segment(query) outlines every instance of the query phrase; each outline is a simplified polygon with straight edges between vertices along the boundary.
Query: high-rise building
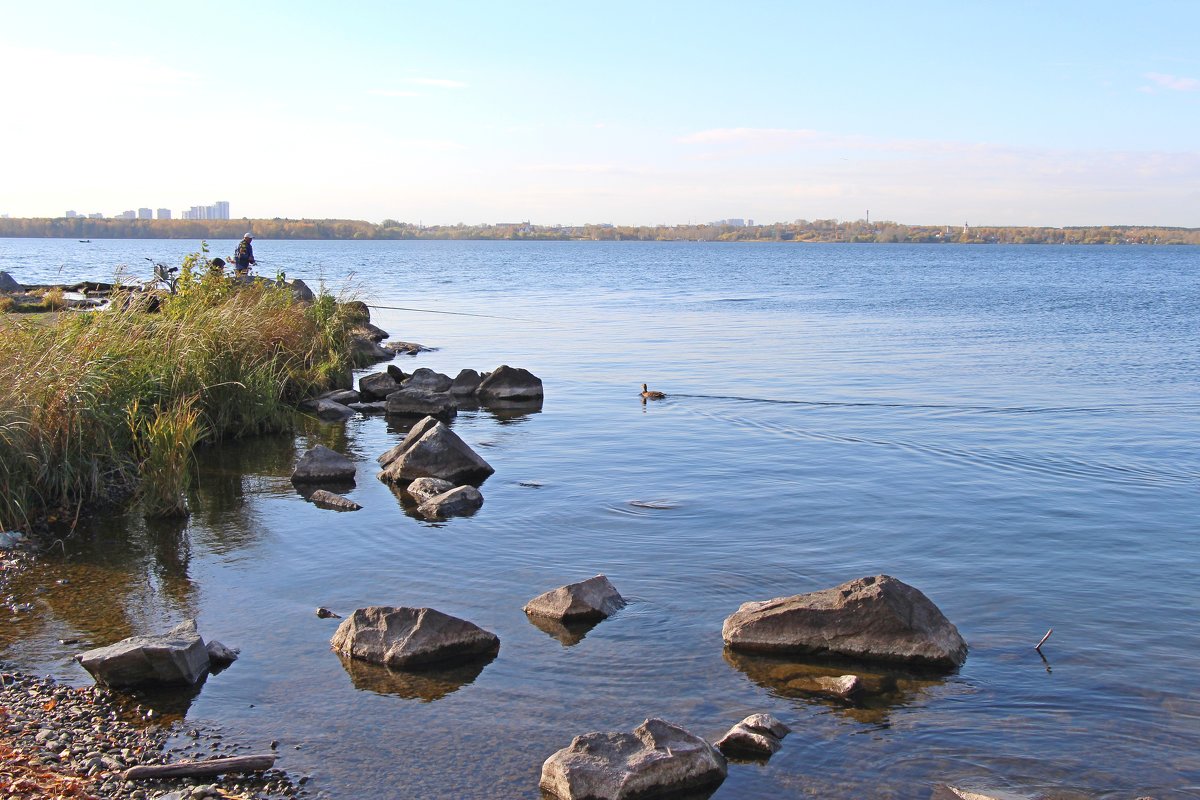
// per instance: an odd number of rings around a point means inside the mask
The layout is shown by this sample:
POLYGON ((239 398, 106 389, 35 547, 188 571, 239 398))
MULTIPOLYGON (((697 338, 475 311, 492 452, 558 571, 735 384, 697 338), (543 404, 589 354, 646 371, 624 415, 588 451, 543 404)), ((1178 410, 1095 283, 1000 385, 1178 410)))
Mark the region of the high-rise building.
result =
POLYGON ((172 213, 170 209, 163 208, 159 208, 157 211, 157 218, 161 220, 165 219, 168 220, 172 219, 172 213))
POLYGON ((76 218, 80 216, 76 211, 72 210, 67 210, 65 214, 65 218, 76 218))
POLYGON ((183 218, 190 220, 216 220, 229 219, 229 205, 228 201, 218 201, 212 205, 206 206, 193 206, 187 211, 183 212, 183 218))
POLYGON ((103 219, 104 215, 98 212, 96 213, 89 213, 86 218, 93 219, 103 219))
POLYGON ((218 219, 227 220, 230 218, 229 213, 229 201, 218 201, 211 207, 214 213, 212 219, 218 219))
POLYGON ((116 218, 130 220, 137 218, 136 212, 132 210, 127 210, 116 216, 116 218))
POLYGON ((148 208, 139 208, 137 214, 137 218, 141 220, 148 220, 153 219, 153 214, 152 209, 148 208))

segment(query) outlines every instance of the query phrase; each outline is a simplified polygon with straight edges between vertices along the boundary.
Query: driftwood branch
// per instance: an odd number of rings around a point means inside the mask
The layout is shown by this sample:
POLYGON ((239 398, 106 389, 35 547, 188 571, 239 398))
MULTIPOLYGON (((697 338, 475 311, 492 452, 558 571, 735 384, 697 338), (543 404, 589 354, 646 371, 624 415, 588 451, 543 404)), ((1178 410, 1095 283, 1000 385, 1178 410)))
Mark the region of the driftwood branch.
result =
POLYGON ((1034 648, 1040 653, 1041 646, 1048 640, 1053 632, 1053 628, 1050 628, 1034 648))
POLYGON ((215 775, 231 772, 260 772, 271 768, 276 760, 275 754, 224 757, 203 761, 188 761, 162 765, 144 765, 131 767, 124 772, 123 779, 128 780, 199 777, 215 775))

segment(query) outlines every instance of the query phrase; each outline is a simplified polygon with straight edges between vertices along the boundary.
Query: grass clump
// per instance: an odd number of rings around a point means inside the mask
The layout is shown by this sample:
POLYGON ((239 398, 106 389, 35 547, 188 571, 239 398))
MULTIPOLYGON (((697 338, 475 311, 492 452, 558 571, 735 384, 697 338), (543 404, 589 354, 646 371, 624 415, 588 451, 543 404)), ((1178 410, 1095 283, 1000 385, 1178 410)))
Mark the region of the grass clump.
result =
POLYGON ((296 302, 289 288, 268 282, 242 283, 204 269, 204 258, 198 253, 183 263, 176 295, 160 295, 150 304, 142 297, 94 313, 61 315, 50 325, 37 325, 10 315, 0 321, 0 528, 25 527, 45 516, 75 515, 82 506, 123 496, 139 487, 148 514, 178 514, 190 472, 190 453, 196 444, 291 428, 293 403, 350 375, 350 319, 337 299, 324 292, 311 304, 296 302))

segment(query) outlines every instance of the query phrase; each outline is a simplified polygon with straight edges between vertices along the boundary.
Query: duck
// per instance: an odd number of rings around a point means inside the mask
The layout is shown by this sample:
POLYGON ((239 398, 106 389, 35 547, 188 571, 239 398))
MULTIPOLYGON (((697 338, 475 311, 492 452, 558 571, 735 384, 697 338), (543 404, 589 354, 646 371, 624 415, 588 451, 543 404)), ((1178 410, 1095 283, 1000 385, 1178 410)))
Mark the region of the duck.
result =
POLYGON ((647 384, 643 383, 642 388, 641 397, 644 399, 663 399, 667 396, 663 392, 647 390, 647 384))

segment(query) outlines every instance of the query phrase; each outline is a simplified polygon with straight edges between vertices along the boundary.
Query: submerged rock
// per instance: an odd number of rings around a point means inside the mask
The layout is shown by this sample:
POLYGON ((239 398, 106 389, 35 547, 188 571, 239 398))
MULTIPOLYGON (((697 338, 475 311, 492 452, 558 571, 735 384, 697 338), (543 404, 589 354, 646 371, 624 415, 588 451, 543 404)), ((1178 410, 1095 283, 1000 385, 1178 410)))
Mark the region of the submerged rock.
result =
POLYGON ((431 608, 387 607, 376 606, 358 609, 340 624, 331 641, 333 649, 344 655, 397 668, 418 668, 443 662, 460 661, 493 656, 498 652, 500 643, 497 636, 467 621, 443 613, 431 608))
POLYGON ((202 679, 210 668, 210 658, 204 642, 197 631, 195 620, 187 620, 164 634, 131 637, 110 645, 80 653, 74 657, 98 682, 111 687, 122 687, 155 684, 193 685, 202 679))
POLYGON ((417 509, 418 513, 430 520, 444 519, 453 516, 469 515, 479 509, 482 505, 484 500, 482 494, 473 486, 465 485, 456 487, 422 502, 417 509))
POLYGON ((437 496, 445 493, 455 488, 453 483, 441 479, 429 477, 423 477, 412 481, 406 488, 407 492, 419 505, 437 496))
POLYGON ((308 498, 314 504, 338 510, 349 511, 360 510, 362 507, 355 502, 345 497, 323 489, 318 489, 310 494, 308 498))
POLYGON ((737 651, 763 653, 833 655, 947 669, 958 667, 965 661, 968 646, 952 623, 919 590, 885 574, 857 579, 828 590, 765 601, 745 603, 725 621, 722 633, 726 645, 737 651))
POLYGON ((584 581, 566 585, 544 593, 530 600, 524 608, 526 614, 550 618, 565 622, 576 622, 597 621, 608 617, 626 604, 624 599, 605 575, 598 575, 584 581))
POLYGON ((792 731, 789 727, 771 715, 761 713, 748 716, 732 728, 716 743, 716 747, 724 754, 731 757, 737 756, 755 758, 768 758, 781 748, 783 738, 792 731))
POLYGON ((347 457, 322 445, 316 445, 301 456, 291 478, 293 482, 353 481, 356 471, 354 463, 347 457))
POLYGON ((726 759, 703 739, 680 727, 659 719, 648 719, 631 733, 589 733, 575 738, 569 746, 551 755, 542 766, 540 788, 559 800, 628 800, 663 797, 714 788, 722 783, 727 773, 726 759))

